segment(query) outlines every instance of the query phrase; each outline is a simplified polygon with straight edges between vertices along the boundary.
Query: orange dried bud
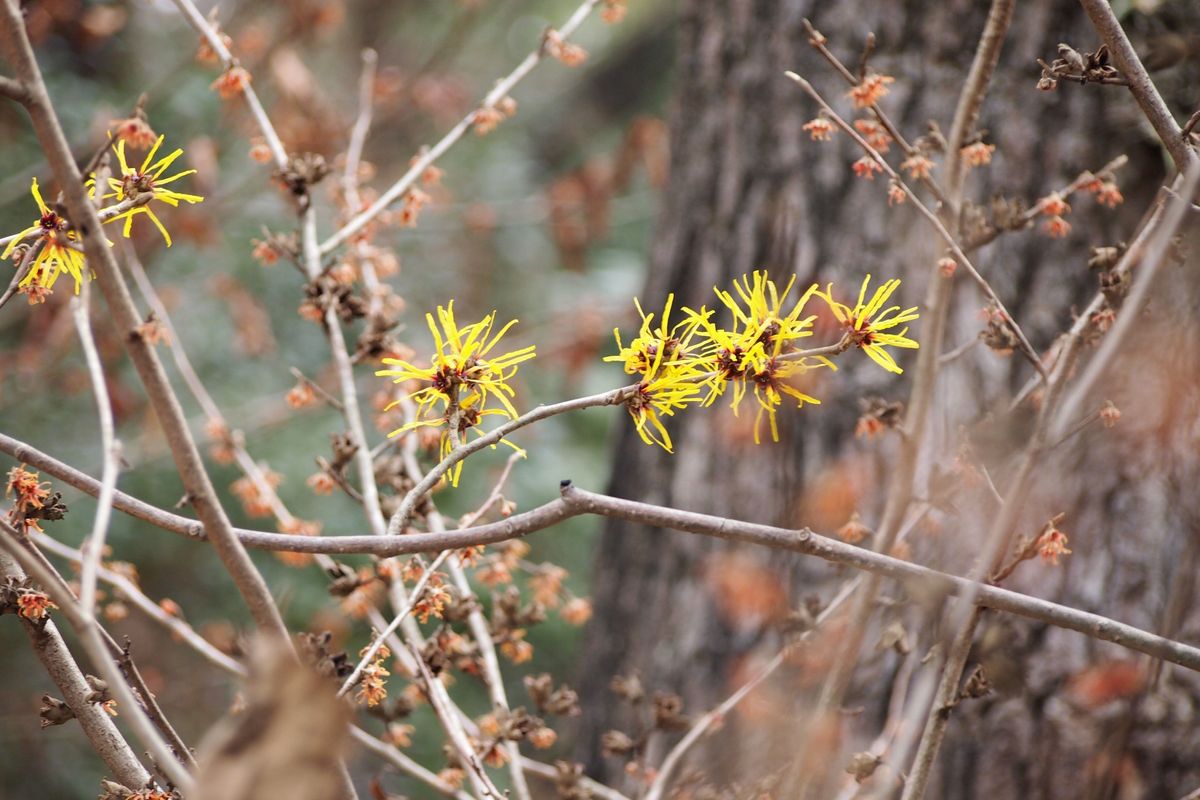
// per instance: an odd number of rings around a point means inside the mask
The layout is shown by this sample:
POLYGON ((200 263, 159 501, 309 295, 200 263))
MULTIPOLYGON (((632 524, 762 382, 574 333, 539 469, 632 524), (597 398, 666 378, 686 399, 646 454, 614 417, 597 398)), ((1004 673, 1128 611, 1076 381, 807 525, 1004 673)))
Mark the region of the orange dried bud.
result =
POLYGON ((1124 199, 1117 185, 1112 181, 1103 181, 1094 192, 1098 202, 1108 207, 1113 208, 1122 203, 1124 199))
POLYGON ((312 302, 306 300, 300 304, 297 310, 298 315, 305 320, 316 323, 320 323, 324 317, 324 313, 319 306, 312 302))
POLYGON ((164 342, 169 343, 170 339, 168 330, 164 324, 152 313, 148 319, 136 327, 135 331, 146 343, 152 347, 164 342))
POLYGON ((529 741, 536 749, 546 749, 554 745, 557 740, 557 735, 554 730, 545 726, 536 729, 529 734, 529 741))
POLYGON ((353 284, 358 278, 358 269, 352 264, 345 261, 340 261, 328 270, 329 277, 336 283, 340 285, 347 286, 353 284))
POLYGON ((601 18, 605 23, 612 24, 616 24, 620 22, 625 18, 627 11, 625 0, 605 0, 604 6, 601 12, 601 18))
POLYGON ((28 304, 32 306, 44 303, 52 293, 52 289, 46 286, 35 282, 31 282, 19 288, 19 292, 27 296, 28 304))
POLYGON ((440 185, 444 172, 441 168, 430 164, 423 172, 421 176, 421 183, 427 187, 432 187, 440 185))
POLYGON ((286 400, 288 407, 295 409, 300 409, 315 404, 315 393, 311 385, 306 381, 301 381, 291 388, 286 395, 286 400))
POLYGON ((859 438, 870 438, 882 431, 885 427, 883 422, 875 415, 867 414, 859 417, 856 424, 855 431, 855 436, 859 438))
POLYGON ((836 130, 834 124, 824 117, 817 117, 804 124, 801 129, 810 134, 810 139, 814 141, 829 141, 836 130))
POLYGON ((580 65, 586 61, 588 55, 586 50, 580 46, 576 44, 568 42, 563 44, 556 57, 560 62, 569 67, 575 67, 580 65))
POLYGON ((873 180, 876 174, 882 173, 882 168, 874 159, 869 156, 865 156, 853 162, 852 167, 855 176, 873 180))
POLYGON ((427 623, 431 616, 442 619, 446 604, 451 598, 449 592, 441 583, 441 576, 435 574, 430 579, 421 597, 413 606, 413 614, 422 624, 427 623))
POLYGON ((403 748, 411 746, 412 742, 411 736, 415 731, 415 727, 410 724, 393 722, 389 724, 385 732, 381 737, 384 741, 397 747, 403 748))
POLYGON ((907 195, 903 188, 893 180, 889 186, 888 195, 888 202, 889 206, 903 204, 907 199, 907 195))
POLYGON ((181 608, 176 601, 169 598, 162 598, 158 604, 159 608, 168 615, 172 617, 182 619, 183 613, 181 608))
POLYGON ((888 151, 893 140, 891 136, 877 120, 871 119, 859 119, 854 121, 854 126, 865 139, 869 145, 882 154, 888 151))
MULTIPOLYGON (((220 63, 220 58, 210 43, 206 38, 202 38, 196 53, 196 60, 204 64, 215 65, 220 63)), ((214 24, 215 32, 227 51, 231 49, 233 44, 232 40, 230 36, 216 29, 214 24)))
POLYGON ((438 778, 451 787, 458 790, 463 784, 466 776, 464 771, 460 768, 445 768, 438 773, 438 778))
POLYGON ((127 618, 129 614, 128 606, 124 603, 119 601, 115 601, 105 605, 103 609, 103 614, 107 621, 114 622, 118 622, 127 618))
POLYGON ((562 608, 559 613, 562 619, 570 625, 580 626, 586 623, 592 617, 593 611, 592 605, 590 601, 584 598, 580 598, 576 597, 569 600, 562 608))
POLYGON ((331 494, 337 485, 336 481, 327 473, 323 471, 310 475, 305 484, 317 495, 327 495, 331 494))
POLYGON ((251 84, 251 76, 249 72, 240 66, 235 66, 229 68, 223 73, 211 84, 210 88, 217 92, 222 99, 231 99, 246 89, 251 84))
POLYGON ((1067 548, 1068 538, 1066 534, 1054 527, 1042 534, 1038 542, 1038 553, 1046 563, 1057 566, 1060 556, 1072 554, 1071 550, 1067 548))
POLYGON ((473 122, 475 133, 480 136, 484 136, 496 128, 499 123, 503 121, 504 115, 497 109, 493 107, 477 109, 473 116, 473 122))
POLYGON ((268 163, 272 160, 273 156, 270 148, 264 140, 260 137, 255 137, 251 142, 251 147, 249 151, 249 155, 252 160, 258 163, 268 163))
POLYGON ((920 180, 929 178, 935 165, 933 161, 924 155, 918 154, 914 154, 899 164, 901 169, 909 172, 910 177, 915 180, 920 180))
POLYGON ((1042 228, 1045 233, 1052 238, 1063 238, 1067 236, 1071 229, 1070 223, 1060 216, 1052 216, 1043 223, 1042 228))
POLYGON ((483 756, 484 763, 491 767, 497 768, 502 767, 508 763, 509 758, 507 750, 498 742, 491 746, 483 756))
POLYGON ((50 609, 58 607, 45 593, 34 590, 24 590, 17 595, 18 615, 31 620, 40 620, 47 616, 50 609))
POLYGON ((517 102, 510 96, 505 96, 498 101, 495 106, 498 111, 506 117, 511 117, 516 113, 517 107, 517 102))
POLYGON ((976 167, 990 164, 994 152, 996 148, 995 145, 976 142, 962 148, 959 153, 967 167, 976 167))
POLYGON ((1041 212, 1047 216, 1062 216, 1070 212, 1071 207, 1056 191, 1039 202, 1038 206, 1041 212))
POLYGON ((855 544, 863 540, 873 533, 862 521, 857 511, 855 511, 847 522, 838 529, 837 535, 844 541, 851 544, 855 544))
POLYGON ((940 274, 945 278, 951 278, 955 274, 957 267, 957 260, 951 257, 947 256, 940 259, 937 263, 940 274))
POLYGON ((17 512, 21 514, 25 514, 32 510, 44 508, 44 501, 50 497, 50 482, 39 482, 39 473, 26 470, 22 465, 10 469, 8 476, 8 483, 5 493, 6 497, 11 494, 15 496, 14 505, 17 512))
POLYGON ((133 117, 121 120, 114 120, 110 122, 114 138, 127 143, 131 148, 140 149, 146 149, 152 146, 157 139, 157 135, 143 116, 135 114, 133 117))
POLYGON ((389 671, 379 663, 375 662, 364 667, 361 675, 357 698, 371 707, 379 705, 387 698, 386 677, 390 675, 389 671))
POLYGON ((876 73, 870 73, 862 81, 848 92, 846 96, 851 98, 856 108, 866 108, 876 104, 889 92, 888 86, 895 81, 893 77, 876 73))
POLYGON ((525 632, 524 628, 512 631, 509 639, 501 644, 500 649, 501 653, 513 663, 518 664, 524 663, 532 659, 533 653, 533 646, 524 640, 525 632))
POLYGON ((251 241, 254 246, 251 254, 254 259, 264 266, 269 266, 277 263, 281 255, 278 249, 269 241, 259 240, 256 239, 251 241))
POLYGON ((1100 419, 1105 428, 1111 428, 1115 426, 1120 419, 1121 415, 1120 411, 1110 400, 1106 400, 1098 413, 1100 419))
POLYGON ((496 561, 496 562, 481 568, 476 573, 476 578, 486 586, 494 588, 499 585, 512 582, 512 576, 509 567, 502 561, 496 561))

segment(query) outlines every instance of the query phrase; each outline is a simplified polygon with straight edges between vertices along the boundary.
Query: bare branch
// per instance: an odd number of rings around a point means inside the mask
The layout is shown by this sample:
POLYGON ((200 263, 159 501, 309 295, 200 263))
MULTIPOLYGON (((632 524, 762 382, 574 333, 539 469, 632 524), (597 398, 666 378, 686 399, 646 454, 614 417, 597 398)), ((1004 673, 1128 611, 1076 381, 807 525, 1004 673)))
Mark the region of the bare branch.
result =
MULTIPOLYGON (((277 168, 281 170, 286 168, 288 163, 287 152, 277 132, 269 119, 261 102, 249 81, 244 81, 241 86, 241 91, 251 112, 267 143, 277 168)), ((201 36, 221 61, 224 68, 229 69, 240 66, 237 60, 227 48, 221 38, 205 18, 199 12, 192 0, 174 0, 175 4, 189 23, 201 36)))
POLYGON ((1179 194, 1172 198, 1137 270, 1136 284, 1123 302, 1115 323, 1105 336, 1097 351, 1063 403, 1052 429, 1052 438, 1063 436, 1072 419, 1079 414, 1082 406, 1116 355, 1125 339, 1137 323, 1159 270, 1168 259, 1167 254, 1171 241, 1182 224, 1187 214, 1191 213, 1191 200, 1200 181, 1200 160, 1196 160, 1186 174, 1179 194))
MULTIPOLYGON (((86 699, 91 690, 52 619, 39 623, 22 618, 22 622, 34 651, 82 728, 92 747, 115 777, 126 786, 140 788, 149 784, 151 777, 105 711, 86 699)), ((0 577, 23 580, 26 573, 0 548, 0 577)))
POLYGON ((393 535, 401 533, 408 523, 418 501, 431 491, 445 473, 458 463, 473 453, 499 442, 509 434, 532 423, 555 415, 593 407, 617 405, 630 398, 637 389, 637 384, 609 391, 549 405, 542 405, 518 417, 475 439, 456 447, 436 465, 409 491, 388 523, 387 532, 393 535))
POLYGON ((260 630, 287 639, 287 632, 267 585, 234 534, 207 474, 181 408, 153 346, 138 331, 140 320, 116 261, 101 231, 101 221, 90 199, 43 82, 15 0, 1 0, 0 11, 0 46, 31 94, 28 109, 35 131, 63 193, 67 211, 82 239, 89 265, 95 272, 117 330, 137 370, 165 434, 184 486, 216 551, 247 604, 260 630))
POLYGON ((1166 105, 1120 24, 1108 0, 1080 0, 1094 27, 1111 52, 1118 68, 1129 82, 1129 89, 1170 155, 1178 172, 1184 174, 1196 168, 1200 160, 1166 105))
POLYGON ((92 664, 104 679, 138 740, 150 751, 158 766, 185 795, 192 789, 192 777, 177 758, 147 715, 110 654, 95 619, 84 612, 65 584, 61 583, 33 553, 19 542, 20 534, 7 523, 0 523, 0 545, 52 598, 77 634, 92 664))
MULTIPOLYGON (((407 172, 368 208, 354 217, 333 235, 320 245, 320 254, 326 254, 356 234, 409 190, 432 164, 446 152, 470 130, 475 120, 474 109, 458 123, 438 142, 417 158, 407 172)), ((543 46, 539 43, 538 47, 532 52, 507 76, 499 81, 480 103, 479 108, 490 108, 509 94, 516 85, 544 59, 543 46)), ((599 0, 586 0, 557 31, 563 40, 569 37, 585 20, 599 0)))
POLYGON ((1019 341, 1021 351, 1044 377, 1045 371, 1037 354, 1021 329, 986 279, 980 274, 956 240, 940 219, 920 200, 903 179, 871 145, 831 107, 809 82, 797 74, 789 71, 785 75, 795 82, 818 103, 829 119, 845 132, 879 165, 892 181, 899 185, 917 209, 930 223, 959 263, 968 273, 988 298, 1004 315, 1007 323, 1019 341))
POLYGON ((97 572, 103 553, 111 516, 113 498, 119 470, 120 444, 116 439, 112 407, 100 358, 96 348, 89 318, 90 287, 85 283, 80 296, 71 299, 72 312, 76 328, 84 354, 98 410, 103 462, 101 487, 92 532, 81 547, 84 556, 81 568, 81 606, 85 617, 94 617, 97 572))

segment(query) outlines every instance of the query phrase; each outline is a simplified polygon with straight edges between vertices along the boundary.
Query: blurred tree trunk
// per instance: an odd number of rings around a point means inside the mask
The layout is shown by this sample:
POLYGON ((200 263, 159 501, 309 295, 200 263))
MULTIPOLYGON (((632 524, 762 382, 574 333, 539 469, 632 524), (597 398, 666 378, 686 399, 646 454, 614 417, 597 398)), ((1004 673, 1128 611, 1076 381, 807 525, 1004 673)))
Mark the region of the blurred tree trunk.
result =
MULTIPOLYGON (((871 65, 897 80, 883 105, 911 141, 931 118, 947 129, 989 4, 955 3, 683 0, 678 34, 677 99, 672 118, 672 170, 642 303, 649 311, 674 291, 677 305, 713 305, 712 287, 761 267, 777 278, 797 273, 800 285, 833 279, 851 299, 864 273, 905 279, 897 303, 922 303, 930 265, 942 254, 935 235, 910 206, 887 207, 885 182, 855 179, 848 164, 860 155, 842 135, 830 143, 809 142, 800 125, 815 115, 813 106, 782 72, 798 70, 847 115, 846 85, 808 44, 801 21, 808 15, 853 71, 868 30, 879 40, 871 65)), ((785 616, 812 595, 826 602, 846 575, 824 563, 738 548, 707 539, 610 520, 605 527, 595 567, 595 611, 578 679, 587 716, 580 731, 579 751, 594 773, 616 781, 624 762, 599 756, 602 732, 616 727, 636 736, 647 714, 612 698, 611 677, 637 672, 648 692, 678 693, 689 713, 701 714, 741 684, 779 648, 785 616)), ((1091 51, 1097 41, 1078 6, 1068 2, 1019 3, 980 123, 999 147, 993 166, 969 175, 967 194, 983 204, 994 192, 1034 200, 1123 152, 1133 159, 1120 178, 1128 206, 1115 214, 1079 197, 1067 241, 1050 240, 1036 230, 1011 234, 980 252, 977 261, 1039 348, 1046 348, 1097 284, 1084 267, 1088 247, 1127 238, 1164 172, 1162 159, 1125 91, 1064 85, 1054 93, 1036 92, 1036 57, 1053 58, 1058 41, 1091 51)), ((1200 784, 1200 740, 1186 723, 1200 693, 1195 676, 1166 671, 1182 692, 1153 707, 1142 694, 1101 719, 1058 698, 1069 675, 1123 653, 1021 621, 995 619, 988 635, 1013 656, 990 699, 957 709, 929 797, 1070 797, 1116 797, 1139 785, 1152 797, 1177 797, 1200 784)), ((833 532, 858 509, 868 526, 878 521, 894 440, 856 441, 852 435, 861 397, 906 398, 909 378, 887 375, 863 358, 844 358, 842 369, 814 389, 823 405, 781 412, 781 443, 753 445, 751 412, 737 420, 726 409, 692 410, 675 421, 676 454, 645 446, 628 425, 619 436, 610 491, 615 495, 733 518, 833 532)), ((1017 586, 1156 630, 1168 605, 1190 608, 1191 584, 1175 576, 1177 559, 1195 533, 1194 516, 1161 514, 1147 527, 1140 498, 1146 481, 1165 481, 1161 463, 1132 486, 1127 468, 1111 469, 1119 441, 1062 453, 1048 469, 1056 486, 1029 506, 1033 531, 1055 511, 1069 510, 1075 554, 1051 579, 1017 586), (1073 471, 1079 458, 1109 466, 1082 479, 1073 471)), ((846 704, 861 709, 834 753, 797 738, 794 715, 819 677, 819 656, 785 669, 782 680, 759 691, 690 761, 710 780, 751 786, 805 749, 821 754, 819 768, 838 781, 842 761, 878 735, 901 660, 893 651, 874 652, 870 638, 846 704)), ((938 452, 955 453, 959 425, 973 422, 1028 377, 1028 365, 977 347, 940 378, 930 430, 938 452)), ((966 573, 974 533, 914 541, 914 559, 966 573)), ((946 338, 949 349, 978 335, 979 294, 959 283, 946 338)), ((1020 428, 971 434, 1002 487, 1007 455, 1024 444, 1020 428)), ((939 633, 908 610, 882 610, 878 624, 905 622, 919 658, 939 633)), ((981 499, 942 525, 978 530, 992 509, 981 499)), ((653 767, 678 737, 655 735, 647 761, 653 767)), ((1184 502, 1165 482, 1158 503, 1184 502)))

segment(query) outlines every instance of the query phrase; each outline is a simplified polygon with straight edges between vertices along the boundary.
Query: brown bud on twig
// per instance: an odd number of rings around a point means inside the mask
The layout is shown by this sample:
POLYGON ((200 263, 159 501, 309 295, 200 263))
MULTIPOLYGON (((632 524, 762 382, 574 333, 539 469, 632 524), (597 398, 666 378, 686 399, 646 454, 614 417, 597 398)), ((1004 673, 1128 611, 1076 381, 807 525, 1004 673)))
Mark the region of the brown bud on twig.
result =
POLYGON ((41 719, 41 725, 43 729, 48 727, 62 724, 75 718, 75 714, 64 701, 59 700, 49 695, 43 695, 41 699, 42 704, 39 711, 41 719))

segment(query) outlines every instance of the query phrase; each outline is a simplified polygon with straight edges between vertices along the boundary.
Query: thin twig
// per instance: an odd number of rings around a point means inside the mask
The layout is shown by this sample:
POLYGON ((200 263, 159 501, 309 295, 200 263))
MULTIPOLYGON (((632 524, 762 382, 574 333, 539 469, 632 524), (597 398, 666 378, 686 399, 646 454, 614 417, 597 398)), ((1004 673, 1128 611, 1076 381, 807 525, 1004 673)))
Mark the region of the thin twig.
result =
MULTIPOLYGON (((356 234, 407 192, 425 172, 434 163, 469 131, 474 124, 476 115, 473 109, 438 142, 414 160, 408 171, 369 207, 356 215, 320 245, 320 254, 325 255, 356 234)), ((478 108, 491 108, 510 93, 515 86, 542 61, 545 56, 543 45, 538 45, 509 75, 497 82, 480 103, 478 108)), ((582 24, 599 0, 585 0, 557 31, 564 41, 582 24)))
POLYGON ((122 710, 125 719, 141 744, 149 750, 157 765, 185 796, 192 790, 192 779, 147 715, 108 650, 95 619, 84 612, 66 586, 60 582, 32 552, 20 543, 20 534, 7 523, 0 522, 0 546, 36 581, 58 606, 63 616, 77 633, 90 661, 108 685, 108 689, 122 710))
POLYGON ((110 523, 113 497, 119 471, 120 443, 116 440, 112 406, 101 361, 93 337, 89 316, 89 286, 85 283, 80 296, 71 299, 72 312, 76 328, 84 354, 98 411, 103 463, 101 486, 91 534, 82 545, 84 556, 81 567, 81 608, 86 618, 94 617, 95 607, 97 569, 103 556, 106 538, 110 523))
MULTIPOLYGON (((99 579, 113 588, 118 596, 130 602, 133 606, 170 631, 173 636, 183 641, 215 666, 231 674, 245 677, 247 673, 242 665, 211 644, 182 619, 166 612, 160 605, 149 598, 127 577, 101 566, 97 573, 99 579)), ((40 549, 79 564, 83 557, 80 551, 67 546, 47 535, 34 532, 31 538, 40 549)))
POLYGON ((542 405, 504 424, 489 432, 454 449, 436 465, 408 492, 386 527, 388 533, 394 535, 401 533, 407 525, 417 504, 453 466, 473 453, 499 442, 511 433, 537 421, 559 414, 595 407, 616 405, 625 402, 638 390, 638 384, 549 405, 542 405))
POLYGON ((1170 155, 1178 173, 1184 174, 1200 166, 1200 159, 1186 138, 1162 98, 1120 24, 1108 0, 1079 0, 1096 31, 1107 46, 1119 70, 1129 82, 1130 91, 1170 155))
POLYGON ((409 593, 408 602, 385 629, 373 637, 371 643, 362 653, 358 663, 342 684, 337 693, 340 697, 348 693, 358 681, 363 671, 371 662, 388 637, 396 631, 414 608, 435 572, 453 551, 447 550, 441 553, 431 564, 424 568, 423 573, 409 593))
POLYGON ((426 695, 460 757, 464 761, 462 765, 476 792, 481 797, 502 800, 504 796, 493 784, 478 754, 473 747, 453 710, 454 706, 441 680, 431 674, 419 651, 410 644, 410 651, 417 664, 426 695))
MULTIPOLYGON (((150 784, 151 777, 107 713, 98 705, 86 700, 91 690, 82 671, 68 649, 53 619, 36 622, 22 617, 21 621, 27 633, 33 651, 60 692, 94 750, 117 780, 129 787, 140 788, 150 784)), ((0 547, 0 577, 18 581, 25 580, 25 572, 0 547)))
POLYGON ((0 298, 0 308, 4 307, 13 296, 19 292, 21 284, 31 269, 37 255, 46 243, 44 239, 39 239, 32 244, 25 253, 8 287, 0 298))
POLYGON ((796 83, 818 103, 829 119, 850 136, 901 189, 917 209, 930 223, 946 244, 958 263, 963 267, 988 298, 1004 315, 1006 323, 1017 337, 1021 351, 1044 378, 1045 370, 1036 352, 1015 320, 989 283, 978 271, 954 237, 934 212, 929 209, 879 153, 831 107, 809 82, 794 72, 789 71, 784 74, 796 83))
POLYGON ((340 412, 344 410, 344 406, 340 400, 329 393, 317 382, 307 377, 297 367, 292 367, 288 370, 296 378, 298 382, 309 387, 325 402, 332 407, 340 412))
POLYGON ((69 216, 83 240, 88 264, 96 275, 118 334, 137 370, 167 440, 186 491, 218 555, 262 631, 286 640, 287 630, 265 582, 236 537, 207 474, 177 398, 153 347, 139 332, 140 320, 115 258, 101 230, 101 222, 88 193, 47 92, 15 0, 1 0, 0 5, 0 46, 31 95, 27 108, 37 136, 62 191, 69 216))
MULTIPOLYGON (((270 150, 277 169, 284 170, 288 164, 287 151, 250 82, 246 80, 241 83, 241 92, 270 150)), ((220 60, 225 70, 240 66, 238 61, 227 48, 221 38, 209 23, 201 14, 191 0, 174 0, 175 4, 189 23, 201 36, 220 60)))
MULTIPOLYGON (((826 38, 812 24, 809 20, 805 19, 803 23, 810 44, 834 69, 850 86, 856 86, 861 82, 826 45, 826 38)), ((919 155, 920 151, 905 138, 899 128, 876 102, 867 108, 907 156, 919 155)), ((921 180, 922 185, 926 186, 939 202, 944 203, 948 200, 940 184, 930 176, 923 176, 921 180)))
POLYGON ((1052 429, 1054 436, 1060 436, 1076 415, 1134 327, 1140 322, 1140 316, 1160 268, 1168 261, 1167 255, 1172 240, 1182 224, 1200 180, 1200 159, 1186 173, 1180 193, 1172 198, 1137 270, 1135 285, 1122 304, 1115 323, 1105 336, 1097 351, 1063 403, 1052 429))

